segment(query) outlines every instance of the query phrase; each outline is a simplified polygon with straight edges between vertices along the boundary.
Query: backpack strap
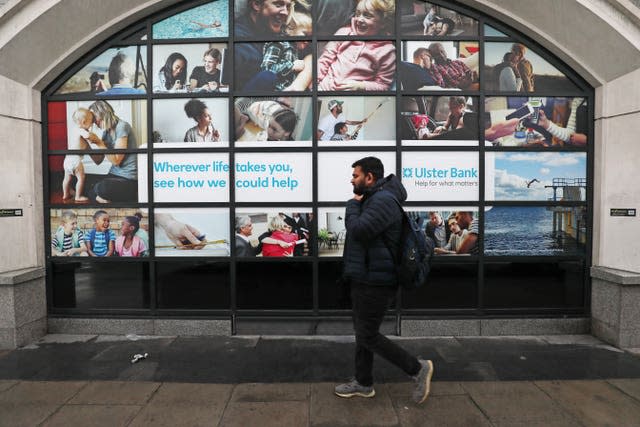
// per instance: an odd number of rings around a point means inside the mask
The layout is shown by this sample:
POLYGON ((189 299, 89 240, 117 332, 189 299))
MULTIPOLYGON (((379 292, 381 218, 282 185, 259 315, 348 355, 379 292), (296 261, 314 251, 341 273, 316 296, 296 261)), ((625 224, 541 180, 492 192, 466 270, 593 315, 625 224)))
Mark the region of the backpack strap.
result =
MULTIPOLYGON (((399 259, 399 255, 393 253, 392 249, 392 245, 389 237, 386 231, 382 234, 382 239, 384 244, 390 253, 395 264, 398 264, 399 259)), ((404 223, 406 215, 402 206, 400 202, 394 194, 387 190, 382 189, 379 191, 386 191, 392 198, 400 209, 402 216, 402 220, 404 223)))

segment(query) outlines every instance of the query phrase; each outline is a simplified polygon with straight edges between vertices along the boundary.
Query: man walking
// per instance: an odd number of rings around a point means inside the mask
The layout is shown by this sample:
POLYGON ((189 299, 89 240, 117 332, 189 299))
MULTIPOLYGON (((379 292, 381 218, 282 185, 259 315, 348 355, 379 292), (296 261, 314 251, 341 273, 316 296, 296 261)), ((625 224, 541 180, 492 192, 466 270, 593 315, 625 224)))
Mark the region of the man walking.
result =
POLYGON ((397 281, 394 255, 398 252, 402 228, 402 213, 394 198, 401 202, 406 199, 407 193, 399 179, 393 175, 384 178, 384 168, 381 161, 374 157, 366 157, 353 163, 352 183, 354 195, 346 204, 346 240, 344 252, 344 279, 350 283, 354 326, 356 338, 355 365, 355 380, 335 387, 335 395, 347 398, 355 396, 368 397, 376 396, 373 386, 373 358, 374 352, 399 367, 417 382, 412 398, 419 404, 428 397, 433 369, 431 360, 419 360, 378 332, 385 313, 397 290, 397 281))

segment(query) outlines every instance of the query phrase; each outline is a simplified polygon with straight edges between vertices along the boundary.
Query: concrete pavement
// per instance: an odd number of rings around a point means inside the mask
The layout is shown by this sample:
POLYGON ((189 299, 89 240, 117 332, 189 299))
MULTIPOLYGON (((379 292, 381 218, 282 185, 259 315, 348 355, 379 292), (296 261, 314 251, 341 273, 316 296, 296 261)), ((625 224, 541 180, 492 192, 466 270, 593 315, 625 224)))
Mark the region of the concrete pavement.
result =
POLYGON ((312 338, 167 337, 130 341, 120 337, 91 337, 47 336, 39 343, 29 348, 0 353, 0 426, 330 426, 640 426, 640 356, 608 346, 588 336, 544 337, 399 339, 404 346, 419 354, 431 356, 436 364, 431 396, 423 405, 415 405, 410 398, 412 383, 394 367, 376 358, 376 398, 341 399, 333 395, 333 387, 350 368, 352 337, 312 338), (149 350, 149 359, 130 364, 131 351, 149 350))

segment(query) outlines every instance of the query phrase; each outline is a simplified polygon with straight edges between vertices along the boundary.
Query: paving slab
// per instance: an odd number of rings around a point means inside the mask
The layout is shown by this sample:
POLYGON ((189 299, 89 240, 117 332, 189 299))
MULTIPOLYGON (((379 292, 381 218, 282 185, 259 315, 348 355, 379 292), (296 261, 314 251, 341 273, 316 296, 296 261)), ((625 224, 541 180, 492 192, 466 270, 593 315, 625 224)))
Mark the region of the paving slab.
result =
MULTIPOLYGON (((463 395, 467 394, 467 393, 459 382, 445 381, 432 381, 431 383, 430 396, 440 396, 463 395)), ((398 383, 390 383, 385 385, 387 390, 387 392, 392 399, 399 396, 410 398, 415 387, 415 382, 411 381, 410 382, 398 383)))
POLYGON ((605 343, 597 338, 591 335, 544 335, 539 337, 550 344, 563 344, 565 345, 569 344, 588 345, 605 345, 605 343))
POLYGON ((18 381, 12 380, 0 380, 0 393, 9 389, 18 383, 18 381))
POLYGON ((173 405, 171 406, 155 404, 150 404, 144 407, 135 417, 128 427, 174 427, 178 426, 201 427, 205 427, 218 426, 223 414, 222 409, 216 406, 200 404, 190 404, 173 405))
POLYGON ((225 411, 219 427, 247 427, 251 426, 270 427, 297 427, 309 425, 309 402, 230 402, 225 411))
POLYGON ((406 427, 442 426, 453 427, 491 427, 492 425, 487 418, 467 395, 450 396, 431 396, 422 404, 418 405, 400 398, 392 398, 401 426, 406 427))
POLYGON ((640 402, 640 379, 615 379, 607 381, 608 382, 640 402))
POLYGON ((157 405, 190 404, 216 406, 222 410, 228 401, 233 390, 234 386, 230 384, 181 383, 163 383, 153 396, 149 404, 157 405))
POLYGON ((399 426, 399 421, 385 385, 380 383, 375 386, 376 394, 375 398, 365 398, 355 397, 347 399, 338 397, 334 393, 335 383, 317 383, 311 385, 310 411, 311 426, 322 427, 366 426, 370 427, 379 426, 399 426))
POLYGON ((42 403, 38 404, 14 403, 0 403, 0 427, 22 427, 20 426, 30 427, 37 426, 60 408, 60 404, 48 404, 42 403))
POLYGON ((96 427, 110 427, 127 426, 129 423, 140 410, 142 406, 130 405, 66 405, 62 407, 45 421, 41 427, 66 427, 73 426, 96 427))
POLYGON ((560 420, 568 424, 572 421, 570 415, 564 411, 546 394, 531 382, 463 382, 462 386, 468 393, 480 410, 489 417, 490 421, 495 424, 501 423, 507 425, 512 422, 550 423, 560 420))
POLYGON ((181 425, 188 426, 216 426, 220 421, 233 389, 233 385, 221 384, 175 383, 163 383, 155 393, 150 401, 133 420, 131 426, 169 426, 173 427, 181 425))
POLYGON ((57 405, 61 405, 65 403, 70 399, 88 383, 84 382, 42 382, 24 381, 17 384, 8 392, 0 394, 0 404, 23 404, 46 405, 50 404, 57 405))
POLYGON ((100 381, 102 382, 90 382, 71 399, 67 404, 82 405, 143 405, 147 403, 154 392, 160 387, 160 383, 148 382, 100 381))
POLYGON ((565 417, 565 418, 558 419, 532 420, 522 421, 516 420, 502 421, 491 424, 496 427, 584 427, 581 423, 574 419, 565 417))
POLYGON ((585 426, 603 427, 608 426, 616 427, 640 425, 640 402, 624 393, 605 381, 577 381, 540 381, 534 383, 546 393, 558 404, 580 421, 585 426))
POLYGON ((87 342, 98 337, 95 335, 80 334, 78 335, 70 334, 47 334, 36 342, 37 343, 33 343, 38 346, 41 344, 50 344, 54 343, 61 344, 78 343, 87 342))
POLYGON ((309 397, 310 389, 309 385, 304 383, 282 383, 272 384, 249 383, 245 384, 240 384, 235 387, 231 398, 231 402, 259 402, 282 401, 307 401, 309 397))

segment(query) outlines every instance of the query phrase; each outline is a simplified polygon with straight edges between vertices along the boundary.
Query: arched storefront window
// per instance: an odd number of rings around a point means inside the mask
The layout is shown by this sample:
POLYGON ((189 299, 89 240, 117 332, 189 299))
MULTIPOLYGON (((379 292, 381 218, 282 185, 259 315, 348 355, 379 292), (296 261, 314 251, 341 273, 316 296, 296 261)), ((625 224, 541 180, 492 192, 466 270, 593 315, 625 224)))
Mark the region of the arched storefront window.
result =
POLYGON ((182 2, 113 36, 62 75, 44 93, 45 206, 49 302, 49 312, 55 315, 94 314, 158 316, 186 315, 219 316, 348 316, 349 296, 339 279, 345 234, 345 201, 352 196, 351 163, 371 154, 383 160, 385 172, 398 175, 408 192, 405 207, 439 246, 429 285, 414 292, 400 291, 395 313, 402 316, 584 315, 588 310, 592 210, 593 90, 585 81, 532 40, 485 15, 452 2, 400 0, 252 0, 182 2))

